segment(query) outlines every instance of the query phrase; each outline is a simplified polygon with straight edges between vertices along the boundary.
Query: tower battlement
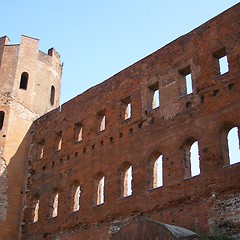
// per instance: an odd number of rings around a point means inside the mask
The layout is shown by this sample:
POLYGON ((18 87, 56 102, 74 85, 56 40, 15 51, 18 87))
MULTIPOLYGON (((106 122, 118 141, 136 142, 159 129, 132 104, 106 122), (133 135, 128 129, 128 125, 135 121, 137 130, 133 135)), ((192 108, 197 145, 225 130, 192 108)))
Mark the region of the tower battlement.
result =
POLYGON ((22 215, 23 197, 25 187, 24 183, 26 175, 26 164, 30 143, 30 137, 29 130, 34 120, 48 112, 59 107, 60 101, 60 95, 62 68, 60 56, 54 48, 49 49, 48 54, 44 53, 37 48, 40 40, 22 35, 20 44, 10 44, 10 39, 6 36, 0 37, 0 135, 0 230, 0 239, 17 239, 22 215))

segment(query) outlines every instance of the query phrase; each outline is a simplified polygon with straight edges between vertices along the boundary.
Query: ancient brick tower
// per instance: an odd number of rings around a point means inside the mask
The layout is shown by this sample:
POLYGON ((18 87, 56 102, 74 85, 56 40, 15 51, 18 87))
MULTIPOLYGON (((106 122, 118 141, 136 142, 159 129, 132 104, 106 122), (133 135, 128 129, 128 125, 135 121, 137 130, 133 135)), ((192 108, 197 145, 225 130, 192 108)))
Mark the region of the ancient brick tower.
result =
POLYGON ((33 121, 40 116, 59 106, 59 101, 61 82, 61 77, 62 67, 60 63, 60 55, 53 49, 48 49, 48 55, 38 50, 38 40, 22 35, 21 44, 8 45, 9 40, 7 36, 0 38, 0 230, 0 239, 17 239, 23 208, 23 195, 26 190, 23 183, 26 176, 26 167, 30 142, 30 138, 29 129, 33 121))

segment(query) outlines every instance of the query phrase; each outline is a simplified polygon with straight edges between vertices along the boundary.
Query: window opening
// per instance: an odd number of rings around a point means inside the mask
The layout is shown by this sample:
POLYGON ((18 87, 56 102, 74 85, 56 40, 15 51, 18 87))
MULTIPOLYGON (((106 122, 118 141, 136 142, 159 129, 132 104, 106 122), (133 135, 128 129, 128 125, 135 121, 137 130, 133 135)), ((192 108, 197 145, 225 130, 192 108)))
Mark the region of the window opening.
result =
POLYGON ((123 185, 124 183, 123 197, 126 197, 132 195, 132 166, 129 166, 127 170, 125 171, 123 185))
POLYGON ((190 72, 189 75, 188 73, 185 77, 186 85, 186 93, 187 95, 193 93, 192 84, 192 77, 190 72))
POLYGON ((98 181, 97 192, 97 199, 96 204, 99 205, 104 203, 104 192, 105 182, 105 178, 104 176, 98 181))
POLYGON ((77 186, 76 190, 75 188, 75 192, 73 198, 74 198, 73 205, 73 211, 78 211, 80 208, 80 195, 81 193, 80 186, 77 186))
POLYGON ((4 122, 5 112, 4 111, 0 111, 0 130, 2 130, 4 122))
POLYGON ((130 118, 131 118, 131 103, 128 103, 126 107, 124 118, 126 120, 130 118))
POLYGON ((43 140, 37 143, 39 144, 37 144, 38 150, 37 148, 38 155, 38 159, 39 159, 43 158, 44 154, 44 140, 43 140))
POLYGON ((124 118, 124 120, 130 119, 131 117, 131 109, 132 111, 131 106, 131 102, 130 97, 127 98, 121 101, 122 105, 122 111, 124 118))
POLYGON ((240 147, 239 142, 238 129, 237 127, 233 127, 228 133, 227 137, 228 145, 229 163, 231 165, 240 162, 240 147))
POLYGON ((198 141, 189 141, 181 147, 182 160, 184 175, 184 179, 190 178, 196 176, 200 174, 200 161, 199 152, 198 141))
POLYGON ((196 141, 191 145, 190 149, 190 153, 191 169, 191 177, 196 176, 200 174, 200 169, 199 152, 198 141, 196 141))
POLYGON ((105 130, 106 128, 106 119, 105 110, 101 110, 103 111, 98 112, 97 117, 98 118, 99 130, 100 132, 105 130))
POLYGON ((74 129, 74 141, 77 142, 81 141, 82 140, 83 132, 83 128, 81 123, 76 123, 74 129))
POLYGON ((20 84, 19 88, 25 90, 27 89, 28 82, 28 78, 29 76, 27 72, 23 72, 21 75, 20 84))
POLYGON ((52 105, 54 105, 55 99, 55 88, 52 84, 51 88, 50 99, 51 106, 52 105))
POLYGON ((102 116, 100 127, 100 131, 101 131, 105 130, 106 124, 106 116, 102 116))
POLYGON ((228 59, 226 54, 225 56, 224 56, 219 59, 220 73, 222 75, 228 72, 229 71, 228 64, 228 59))
POLYGON ((214 58, 216 59, 215 62, 214 66, 215 68, 216 75, 222 75, 228 72, 229 70, 228 59, 226 51, 226 48, 224 48, 214 53, 213 54, 214 58))
POLYGON ((39 210, 40 200, 38 199, 34 201, 35 203, 33 215, 33 222, 37 222, 39 218, 39 210))
POLYGON ((58 208, 59 194, 57 193, 54 198, 53 202, 53 206, 52 217, 56 217, 58 214, 58 208))
POLYGON ((190 66, 188 66, 188 67, 179 71, 180 75, 180 97, 188 95, 193 93, 192 78, 192 76, 190 66))
POLYGON ((160 105, 160 93, 158 88, 158 84, 157 84, 150 86, 148 89, 148 106, 149 110, 152 110, 159 107, 160 105))
POLYGON ((61 150, 62 144, 62 131, 61 131, 57 133, 56 136, 56 150, 59 151, 61 150))
POLYGON ((161 155, 154 161, 153 166, 153 188, 155 188, 163 186, 163 167, 162 169, 163 161, 163 156, 161 155))

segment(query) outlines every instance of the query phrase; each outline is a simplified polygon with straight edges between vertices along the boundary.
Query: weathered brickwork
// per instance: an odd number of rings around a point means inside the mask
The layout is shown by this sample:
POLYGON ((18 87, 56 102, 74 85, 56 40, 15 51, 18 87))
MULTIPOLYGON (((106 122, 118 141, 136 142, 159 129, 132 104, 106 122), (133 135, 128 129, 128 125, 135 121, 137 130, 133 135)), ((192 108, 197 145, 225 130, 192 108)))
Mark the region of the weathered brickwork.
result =
POLYGON ((135 229, 133 222, 151 220, 181 227, 207 234, 218 228, 223 234, 240 236, 240 214, 239 210, 240 188, 240 163, 231 163, 229 144, 227 137, 230 130, 240 127, 240 3, 232 8, 124 70, 66 103, 60 108, 47 113, 34 122, 31 131, 32 137, 27 188, 22 234, 22 239, 118 239, 115 234, 121 229, 121 224, 126 223, 130 224, 127 229, 135 229), (198 149, 200 170, 191 170, 192 158, 190 150, 193 143, 198 143, 198 149), (162 179, 159 183, 155 159, 162 156, 158 164, 162 166, 162 179), (223 73, 220 61, 227 58, 228 69, 223 73), (192 86, 187 83, 189 75, 192 86))
POLYGON ((4 160, 5 159, 0 158, 0 221, 5 221, 6 217, 7 207, 7 173, 6 164, 4 160))

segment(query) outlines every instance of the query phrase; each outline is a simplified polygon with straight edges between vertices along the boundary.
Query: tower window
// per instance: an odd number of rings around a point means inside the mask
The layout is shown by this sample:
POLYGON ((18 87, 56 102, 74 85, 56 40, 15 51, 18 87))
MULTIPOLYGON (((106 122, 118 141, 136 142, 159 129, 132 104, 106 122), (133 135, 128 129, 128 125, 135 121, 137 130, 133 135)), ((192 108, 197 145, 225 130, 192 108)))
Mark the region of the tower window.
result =
POLYGON ((27 90, 28 80, 29 75, 28 74, 27 72, 23 72, 21 76, 20 83, 20 84, 19 88, 25 90, 27 90))
POLYGON ((2 130, 4 121, 5 113, 4 111, 0 111, 0 130, 2 130))
POLYGON ((54 105, 55 99, 55 88, 52 84, 51 88, 50 101, 51 105, 54 105))

